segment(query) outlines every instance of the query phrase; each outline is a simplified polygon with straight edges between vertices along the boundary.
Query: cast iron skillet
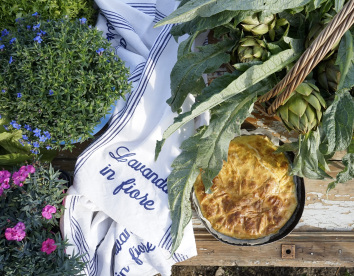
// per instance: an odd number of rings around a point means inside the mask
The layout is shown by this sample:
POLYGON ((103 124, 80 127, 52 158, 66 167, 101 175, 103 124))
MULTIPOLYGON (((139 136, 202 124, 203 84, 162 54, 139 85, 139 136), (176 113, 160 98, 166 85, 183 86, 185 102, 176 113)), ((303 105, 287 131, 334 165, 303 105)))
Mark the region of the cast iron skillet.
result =
MULTIPOLYGON (((205 218, 204 218, 200 209, 199 203, 195 195, 194 190, 192 195, 194 207, 199 217, 206 228, 214 237, 222 242, 233 245, 242 246, 251 246, 268 244, 279 240, 283 238, 292 232, 292 231, 298 223, 302 215, 304 209, 305 201, 305 189, 304 182, 303 178, 294 175, 294 181, 296 188, 297 201, 298 203, 296 208, 294 212, 290 218, 282 228, 276 233, 262 238, 256 239, 244 240, 246 239, 239 239, 224 235, 218 232, 212 228, 210 222, 205 218)), ((294 159, 294 154, 291 152, 287 152, 286 155, 291 163, 294 159)))

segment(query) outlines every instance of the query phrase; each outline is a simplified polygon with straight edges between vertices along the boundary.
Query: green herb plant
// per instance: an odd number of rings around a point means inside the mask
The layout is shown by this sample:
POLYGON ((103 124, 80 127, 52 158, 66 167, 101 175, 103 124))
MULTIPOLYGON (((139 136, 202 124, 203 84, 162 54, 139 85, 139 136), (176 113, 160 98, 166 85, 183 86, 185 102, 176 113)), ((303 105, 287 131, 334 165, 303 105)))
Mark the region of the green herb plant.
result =
POLYGON ((1 32, 0 51, 0 115, 10 122, 7 128, 21 130, 22 134, 21 143, 30 145, 33 153, 37 153, 40 146, 49 149, 69 149, 73 147, 71 141, 84 141, 91 137, 91 133, 102 117, 106 115, 116 100, 121 98, 131 90, 128 81, 128 70, 123 63, 110 48, 110 44, 97 29, 87 25, 87 20, 82 18, 74 22, 65 19, 57 21, 47 20, 41 20, 38 14, 18 20, 16 31, 12 32, 5 29, 1 32))
POLYGON ((21 0, 2 0, 0 3, 0 30, 5 28, 10 29, 14 29, 15 25, 15 20, 17 19, 36 12, 46 19, 57 20, 67 16, 70 20, 74 20, 77 18, 84 17, 88 19, 88 24, 94 24, 97 16, 97 12, 94 8, 94 0, 21 0))
POLYGON ((4 170, 0 171, 0 274, 6 276, 33 275, 40 276, 64 276, 81 275, 85 265, 80 259, 80 255, 66 255, 65 250, 69 245, 66 239, 62 239, 59 229, 59 219, 64 210, 63 202, 66 181, 60 179, 60 171, 54 171, 51 165, 38 164, 23 166, 18 170, 14 170, 11 172, 4 170))
MULTIPOLYGON (((181 146, 182 152, 173 162, 172 171, 167 181, 172 222, 171 234, 173 242, 172 253, 178 248, 183 234, 183 230, 191 218, 190 192, 197 177, 202 170, 202 180, 207 193, 211 192, 212 181, 218 174, 227 158, 228 147, 232 138, 240 134, 241 125, 252 111, 257 98, 273 88, 285 75, 304 51, 306 39, 312 26, 320 22, 326 22, 341 9, 345 1, 315 0, 276 1, 272 0, 259 1, 255 0, 191 0, 182 1, 178 9, 156 24, 176 24, 171 31, 176 39, 188 33, 188 38, 180 43, 177 61, 171 73, 171 97, 167 101, 173 111, 179 112, 186 97, 192 93, 197 99, 190 111, 178 115, 171 126, 166 129, 162 138, 156 145, 156 159, 167 138, 186 123, 207 111, 211 113, 210 125, 199 128, 196 134, 183 142, 181 146), (199 47, 197 52, 192 52, 192 45, 196 37, 207 30, 213 43, 199 47), (209 86, 205 86, 201 74, 215 72, 222 65, 230 71, 213 80, 209 86)), ((327 173, 329 160, 336 151, 348 150, 342 161, 345 168, 327 188, 332 189, 335 185, 354 178, 354 153, 353 149, 354 101, 350 91, 354 85, 354 60, 353 41, 354 29, 347 31, 329 58, 337 58, 330 63, 338 66, 340 77, 338 84, 330 84, 331 90, 322 87, 317 78, 324 70, 312 72, 306 80, 307 84, 290 98, 288 109, 282 110, 287 127, 299 131, 299 141, 281 147, 279 151, 292 149, 296 154, 291 173, 303 177, 318 179, 330 177, 327 173)), ((338 73, 336 77, 323 75, 320 80, 338 80, 338 73)))

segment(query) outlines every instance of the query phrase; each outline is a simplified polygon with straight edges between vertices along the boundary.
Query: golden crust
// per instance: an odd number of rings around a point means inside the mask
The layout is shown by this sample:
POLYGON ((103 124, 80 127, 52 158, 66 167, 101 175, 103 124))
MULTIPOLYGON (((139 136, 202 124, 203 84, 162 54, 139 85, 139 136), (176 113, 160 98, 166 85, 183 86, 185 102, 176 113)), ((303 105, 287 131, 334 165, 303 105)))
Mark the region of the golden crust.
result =
POLYGON ((195 193, 200 205, 202 214, 211 224, 214 229, 223 234, 240 239, 255 239, 264 237, 278 232, 290 218, 297 205, 295 185, 292 177, 288 175, 289 162, 284 154, 273 154, 277 147, 266 136, 256 135, 238 137, 231 141, 228 153, 228 161, 224 162, 222 170, 214 179, 211 189, 214 193, 210 194, 205 193, 200 174, 194 185, 195 193))

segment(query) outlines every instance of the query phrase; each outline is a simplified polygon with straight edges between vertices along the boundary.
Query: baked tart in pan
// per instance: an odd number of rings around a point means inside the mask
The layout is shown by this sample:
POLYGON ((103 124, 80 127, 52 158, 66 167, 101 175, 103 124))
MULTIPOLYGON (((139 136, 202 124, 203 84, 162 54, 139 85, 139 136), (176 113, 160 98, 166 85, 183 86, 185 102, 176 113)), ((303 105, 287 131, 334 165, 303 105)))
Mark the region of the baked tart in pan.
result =
POLYGON ((208 230, 217 238, 228 243, 248 245, 268 243, 284 236, 293 229, 302 214, 304 197, 303 180, 298 177, 290 176, 289 171, 290 164, 289 157, 283 153, 273 153, 277 148, 266 135, 246 135, 237 137, 230 142, 227 162, 225 162, 220 173, 213 179, 212 194, 205 193, 201 173, 195 181, 193 199, 198 213, 208 230))

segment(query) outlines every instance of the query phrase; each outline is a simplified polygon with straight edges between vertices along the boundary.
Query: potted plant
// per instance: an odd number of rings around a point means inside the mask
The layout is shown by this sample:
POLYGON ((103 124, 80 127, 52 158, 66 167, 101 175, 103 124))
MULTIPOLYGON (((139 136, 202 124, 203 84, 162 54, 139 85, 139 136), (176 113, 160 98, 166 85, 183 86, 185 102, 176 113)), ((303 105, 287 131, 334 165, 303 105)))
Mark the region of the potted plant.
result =
POLYGON ((70 256, 65 253, 65 249, 68 245, 66 240, 61 237, 59 230, 59 219, 64 208, 62 204, 66 181, 59 179, 60 172, 55 170, 49 165, 37 163, 33 165, 25 165, 16 170, 11 171, 4 170, 0 170, 0 275, 20 275, 79 275, 85 264, 81 261, 78 255, 70 256))
POLYGON ((84 141, 91 137, 91 132, 108 111, 116 100, 123 97, 131 89, 128 80, 128 70, 110 48, 110 43, 103 38, 100 31, 87 25, 87 21, 84 17, 74 22, 64 19, 58 21, 48 20, 42 20, 38 14, 16 20, 16 30, 12 32, 5 29, 1 32, 0 51, 0 65, 2 69, 0 73, 0 115, 9 121, 8 129, 22 130, 22 138, 20 142, 29 145, 34 153, 38 153, 38 148, 43 147, 50 149, 72 149, 72 141, 84 141))

